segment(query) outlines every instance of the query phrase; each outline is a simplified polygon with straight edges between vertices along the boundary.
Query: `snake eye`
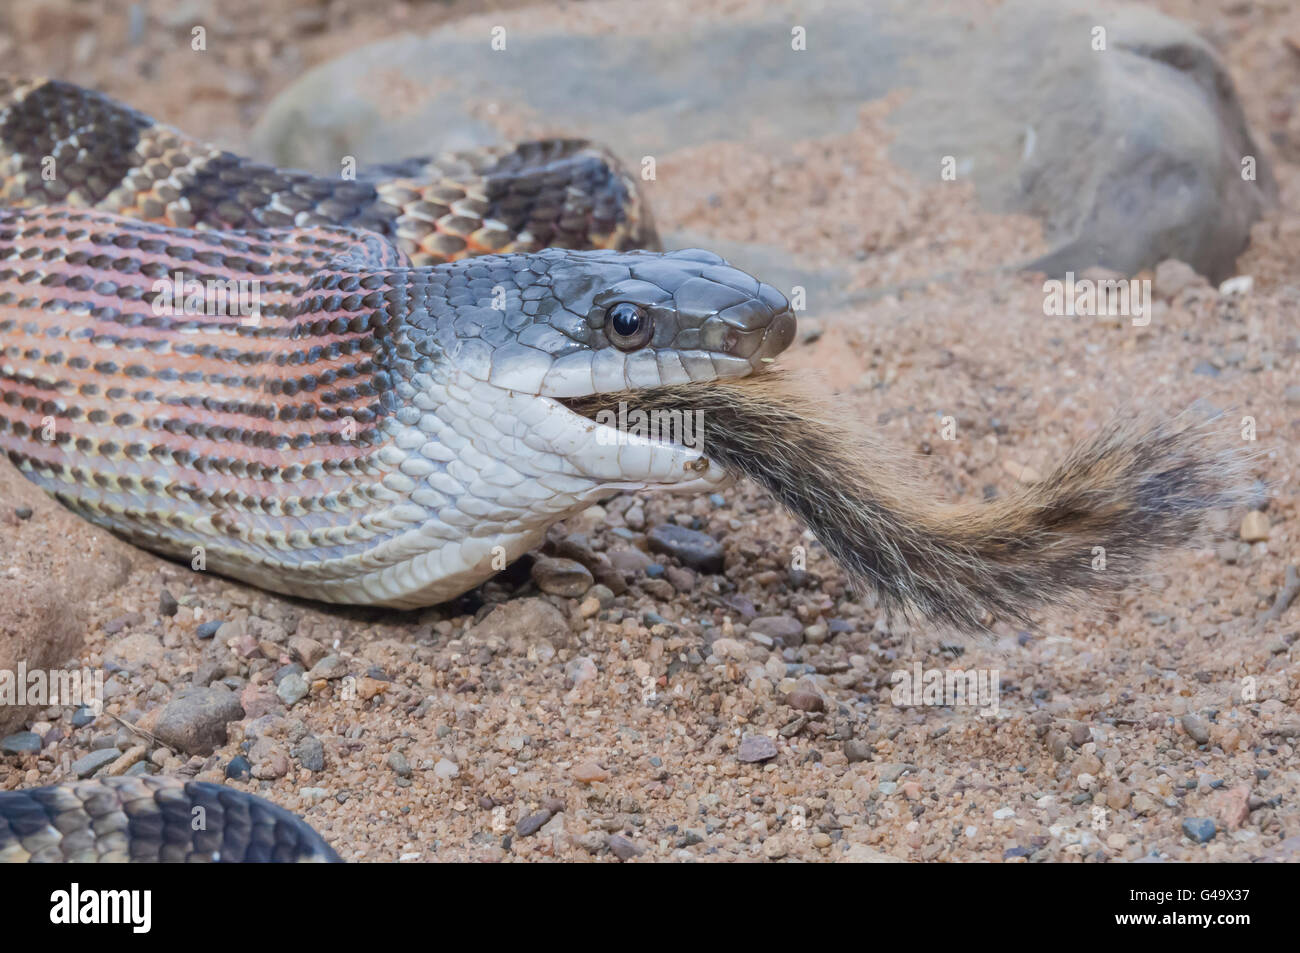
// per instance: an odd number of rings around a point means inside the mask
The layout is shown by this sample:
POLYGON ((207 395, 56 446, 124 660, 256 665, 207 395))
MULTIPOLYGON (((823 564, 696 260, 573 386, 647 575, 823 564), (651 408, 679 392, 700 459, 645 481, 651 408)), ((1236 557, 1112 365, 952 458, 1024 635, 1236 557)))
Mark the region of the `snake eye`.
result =
POLYGON ((653 322, 649 313, 643 308, 630 302, 620 302, 611 306, 606 313, 606 333, 612 344, 621 350, 632 350, 643 346, 650 340, 653 330, 653 322))

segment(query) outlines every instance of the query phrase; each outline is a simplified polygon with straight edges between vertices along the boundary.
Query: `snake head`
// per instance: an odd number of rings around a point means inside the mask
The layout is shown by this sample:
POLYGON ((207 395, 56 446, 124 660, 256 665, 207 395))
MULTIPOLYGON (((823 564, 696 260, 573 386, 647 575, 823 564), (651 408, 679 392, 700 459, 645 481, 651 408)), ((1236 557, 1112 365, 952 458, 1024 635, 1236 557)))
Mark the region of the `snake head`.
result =
POLYGON ((691 249, 669 253, 547 250, 536 254, 485 257, 436 269, 437 285, 427 296, 426 353, 456 375, 459 384, 487 411, 472 437, 479 443, 501 436, 492 455, 524 469, 541 465, 573 478, 578 495, 587 502, 614 489, 665 488, 696 489, 722 482, 724 475, 707 457, 707 425, 691 407, 681 407, 679 417, 660 409, 657 427, 603 413, 586 415, 573 410, 597 395, 625 395, 629 407, 647 390, 745 376, 763 370, 793 339, 796 323, 785 296, 709 252, 691 249))

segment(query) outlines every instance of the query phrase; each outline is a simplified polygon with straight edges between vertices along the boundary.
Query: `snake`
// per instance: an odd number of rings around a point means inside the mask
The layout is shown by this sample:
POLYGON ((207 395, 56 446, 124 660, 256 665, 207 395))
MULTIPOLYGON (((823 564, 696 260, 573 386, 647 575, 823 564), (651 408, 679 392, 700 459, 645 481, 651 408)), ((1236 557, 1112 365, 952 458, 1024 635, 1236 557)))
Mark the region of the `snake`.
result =
MULTIPOLYGON (((584 140, 548 140, 392 163, 333 178, 265 166, 188 138, 94 92, 56 81, 0 82, 0 329, 0 447, 17 470, 81 517, 155 553, 272 591, 326 602, 408 609, 438 604, 470 590, 542 543, 549 527, 620 491, 703 492, 745 475, 803 523, 854 585, 877 594, 881 607, 968 632, 1126 584, 1144 557, 1191 540, 1211 514, 1249 498, 1243 456, 1200 411, 1112 420, 1047 474, 987 503, 946 503, 851 417, 772 365, 796 336, 796 313, 783 293, 704 249, 662 250, 640 186, 608 149, 584 140), (667 431, 628 433, 627 405, 668 419, 667 431), (708 440, 690 440, 673 418, 691 410, 707 418, 708 440)), ((305 821, 248 793, 176 778, 129 776, 0 793, 0 859, 335 860, 305 821)))
MULTIPOLYGON (((465 592, 539 544, 549 526, 614 493, 642 488, 689 492, 721 485, 729 475, 697 447, 661 441, 631 441, 568 406, 573 399, 742 376, 763 370, 794 338, 796 320, 785 296, 706 250, 663 251, 639 185, 608 149, 585 140, 553 139, 405 160, 334 177, 278 169, 195 140, 95 91, 57 80, 0 79, 0 428, 0 447, 17 470, 75 513, 146 549, 268 590, 327 602, 405 608, 433 605, 465 592)), ((0 859, 336 859, 304 821, 245 792, 170 779, 140 777, 75 783, 0 795, 0 859), (174 818, 206 806, 208 823, 199 836, 174 818)))

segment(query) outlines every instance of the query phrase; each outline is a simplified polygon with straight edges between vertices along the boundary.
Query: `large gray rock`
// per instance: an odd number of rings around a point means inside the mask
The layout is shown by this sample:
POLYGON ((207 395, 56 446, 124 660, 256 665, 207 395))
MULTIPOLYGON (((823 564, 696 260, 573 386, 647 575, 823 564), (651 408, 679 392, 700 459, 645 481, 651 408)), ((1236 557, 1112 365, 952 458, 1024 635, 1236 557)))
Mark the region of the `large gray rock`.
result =
POLYGON ((1030 213, 1042 219, 1054 249, 1030 265, 1055 276, 1099 266, 1129 274, 1168 259, 1182 260, 1217 282, 1232 274, 1234 260, 1248 242, 1250 226, 1277 194, 1271 171, 1252 140, 1232 82, 1212 48, 1188 27, 1146 8, 1123 6, 1101 16, 1085 4, 1018 2, 1004 6, 982 34, 954 49, 951 69, 963 82, 925 85, 901 107, 895 118, 904 132, 894 152, 905 160, 935 167, 938 155, 970 156, 973 179, 983 202, 994 209, 1030 213))
MULTIPOLYGON (((530 10, 474 16, 421 37, 403 37, 366 46, 306 74, 270 106, 254 134, 254 151, 281 164, 335 172, 348 154, 362 164, 498 141, 511 125, 600 139, 636 166, 643 157, 730 139, 786 155, 796 141, 848 132, 857 126, 861 104, 903 87, 911 92, 892 115, 894 159, 915 171, 920 184, 939 182, 944 156, 992 210, 1030 213, 1042 218, 1052 252, 1032 264, 1055 275, 1099 265, 1127 273, 1176 257, 1216 280, 1229 273, 1254 221, 1275 192, 1271 175, 1249 136, 1230 80, 1212 49, 1187 26, 1132 5, 1096 10, 1067 0, 1017 0, 994 11, 930 0, 830 0, 811 14, 802 3, 755 4, 753 13, 682 24, 648 18, 635 0, 603 0, 579 32, 559 32, 530 10), (506 51, 492 50, 492 27, 506 27, 506 51), (791 49, 793 26, 805 29, 807 50, 791 49), (1255 158, 1255 180, 1242 179, 1242 158, 1255 158), (631 24, 627 30, 607 31, 607 23, 631 24)), ((730 244, 725 253, 735 263, 769 277, 784 257, 770 247, 730 244)), ((789 268, 789 281, 817 289, 839 286, 845 258, 816 273, 789 268)), ((678 235, 664 221, 666 247, 713 243, 704 235, 678 235)))

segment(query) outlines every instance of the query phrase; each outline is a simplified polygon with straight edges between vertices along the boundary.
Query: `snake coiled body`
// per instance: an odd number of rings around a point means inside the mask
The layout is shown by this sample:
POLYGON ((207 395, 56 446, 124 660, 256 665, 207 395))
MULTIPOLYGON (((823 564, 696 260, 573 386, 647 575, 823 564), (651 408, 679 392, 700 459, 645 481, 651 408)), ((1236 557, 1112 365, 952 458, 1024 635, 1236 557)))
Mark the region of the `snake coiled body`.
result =
POLYGON ((243 229, 329 225, 360 228, 389 238, 414 265, 432 265, 481 254, 527 252, 548 248, 658 249, 658 240, 651 216, 634 180, 613 155, 598 144, 576 139, 543 140, 426 157, 355 170, 353 157, 343 157, 338 175, 325 176, 267 166, 195 139, 93 91, 57 80, 0 78, 0 205, 29 208, 56 205, 98 209, 145 221, 184 228, 243 229))
POLYGON ((162 777, 143 776, 84 781, 0 794, 0 862, 337 862, 339 857, 317 833, 297 816, 261 798, 215 784, 162 777))

